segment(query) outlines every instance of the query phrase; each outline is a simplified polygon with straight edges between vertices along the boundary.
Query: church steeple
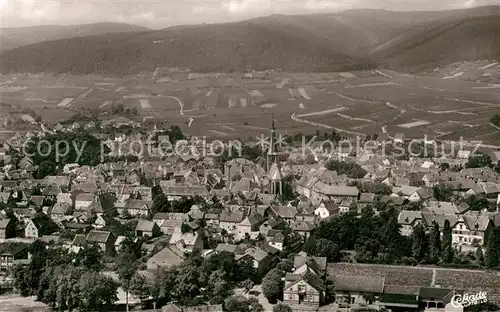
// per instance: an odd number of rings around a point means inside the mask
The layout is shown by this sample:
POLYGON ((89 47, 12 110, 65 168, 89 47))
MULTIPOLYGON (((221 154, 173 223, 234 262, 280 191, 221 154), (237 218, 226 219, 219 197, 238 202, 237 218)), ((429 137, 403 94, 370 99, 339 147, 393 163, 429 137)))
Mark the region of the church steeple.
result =
POLYGON ((270 141, 269 148, 267 154, 267 171, 269 172, 270 169, 273 163, 276 163, 278 160, 278 152, 276 138, 275 127, 274 118, 274 114, 272 114, 271 126, 270 141))
POLYGON ((278 157, 279 157, 279 152, 277 146, 276 134, 274 120, 274 113, 272 116, 271 130, 270 137, 270 142, 268 151, 266 159, 267 161, 267 170, 269 182, 270 182, 269 189, 270 194, 278 195, 282 195, 282 178, 281 170, 278 157))

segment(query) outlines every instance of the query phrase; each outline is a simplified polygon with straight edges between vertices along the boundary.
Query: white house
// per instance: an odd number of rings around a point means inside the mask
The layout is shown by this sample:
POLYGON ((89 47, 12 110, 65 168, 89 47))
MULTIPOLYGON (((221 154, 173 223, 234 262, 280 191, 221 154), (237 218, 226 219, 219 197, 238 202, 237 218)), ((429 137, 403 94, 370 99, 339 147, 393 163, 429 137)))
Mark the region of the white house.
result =
POLYGON ((339 212, 339 206, 332 201, 326 201, 322 200, 318 205, 316 208, 314 213, 319 216, 322 220, 323 219, 330 217, 335 214, 339 212))
POLYGON ((480 246, 484 245, 485 233, 492 225, 492 221, 488 217, 484 216, 479 216, 465 215, 460 217, 452 229, 452 243, 459 245, 476 245, 480 246))

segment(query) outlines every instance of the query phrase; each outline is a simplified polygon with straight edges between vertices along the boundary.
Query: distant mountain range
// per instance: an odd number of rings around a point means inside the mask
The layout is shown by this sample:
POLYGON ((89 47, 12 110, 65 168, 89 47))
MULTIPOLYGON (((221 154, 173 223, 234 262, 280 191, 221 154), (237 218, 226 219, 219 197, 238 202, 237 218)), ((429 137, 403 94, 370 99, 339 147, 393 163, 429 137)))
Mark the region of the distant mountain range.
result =
POLYGON ((142 26, 120 23, 96 23, 93 24, 62 26, 53 25, 29 27, 5 28, 0 28, 0 51, 3 51, 12 49, 27 45, 48 41, 78 37, 115 33, 146 31, 151 30, 142 26))
POLYGON ((490 6, 463 10, 424 12, 394 12, 382 10, 351 10, 333 14, 301 15, 292 16, 274 15, 234 23, 172 27, 154 31, 132 25, 114 24, 113 31, 104 31, 105 27, 96 27, 96 31, 86 24, 87 33, 77 30, 63 39, 27 45, 3 52, 0 58, 2 72, 46 72, 84 74, 95 73, 119 76, 153 70, 158 67, 185 67, 198 72, 273 69, 293 72, 324 71, 343 71, 366 68, 387 67, 400 70, 417 71, 427 70, 462 60, 489 59, 500 59, 500 6, 490 6))

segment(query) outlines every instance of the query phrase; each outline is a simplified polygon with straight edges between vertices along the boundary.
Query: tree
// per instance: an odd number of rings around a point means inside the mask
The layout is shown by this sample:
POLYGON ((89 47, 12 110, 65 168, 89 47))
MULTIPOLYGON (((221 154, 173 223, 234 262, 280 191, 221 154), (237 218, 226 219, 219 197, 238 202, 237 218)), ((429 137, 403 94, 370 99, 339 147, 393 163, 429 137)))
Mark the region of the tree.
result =
POLYGON ((422 225, 423 224, 417 224, 412 234, 412 255, 416 260, 420 262, 421 261, 425 258, 426 252, 426 236, 425 231, 422 225))
POLYGON ((441 242, 439 226, 434 220, 433 225, 430 234, 429 240, 430 244, 430 259, 431 263, 438 263, 440 258, 441 252, 441 242))
POLYGON ((241 296, 232 296, 226 300, 224 310, 228 312, 250 312, 250 306, 248 301, 245 297, 241 296))
POLYGON ((277 269, 284 272, 290 272, 293 270, 294 266, 293 261, 289 259, 282 259, 280 263, 276 266, 277 269))
POLYGON ((273 307, 273 312, 292 312, 292 311, 291 307, 285 304, 281 303, 279 303, 273 307))
POLYGON ((263 306, 259 303, 258 299, 254 297, 250 297, 247 301, 249 303, 250 309, 251 312, 264 312, 264 310, 263 306))
POLYGON ((328 170, 335 171, 340 175, 346 174, 349 178, 357 179, 362 178, 367 174, 367 171, 362 168, 359 164, 355 163, 349 163, 341 161, 333 160, 331 160, 325 164, 325 166, 328 170))
POLYGON ((135 273, 132 277, 130 281, 129 288, 130 293, 135 296, 142 299, 148 297, 150 288, 145 277, 144 276, 137 273, 135 273))
POLYGON ((452 236, 452 231, 449 220, 447 218, 444 223, 443 232, 442 253, 442 259, 444 263, 450 263, 453 261, 453 257, 452 236))
POLYGON ((485 265, 485 261, 482 248, 481 246, 478 246, 476 252, 476 259, 477 263, 479 266, 483 266, 485 265))
POLYGON ((100 311, 109 310, 112 305, 117 299, 117 291, 118 285, 109 277, 104 276, 97 272, 90 271, 83 274, 79 282, 78 287, 81 293, 81 299, 78 307, 86 311, 100 311))
POLYGON ((130 288, 130 283, 132 278, 137 272, 139 264, 136 257, 133 253, 128 253, 120 252, 117 263, 117 271, 120 282, 122 287, 126 292, 126 306, 128 311, 128 295, 130 288))
POLYGON ((492 161, 489 155, 488 155, 481 153, 477 153, 475 154, 470 156, 467 163, 466 164, 466 168, 477 168, 488 167, 492 166, 492 161))
POLYGON ((282 272, 276 269, 271 269, 267 274, 262 281, 262 291, 264 296, 271 302, 275 302, 281 296, 282 292, 284 286, 281 279, 283 275, 282 272))
POLYGON ((304 246, 304 250, 308 255, 322 257, 326 257, 328 262, 338 261, 340 257, 340 251, 339 246, 335 244, 330 240, 323 238, 317 240, 313 237, 310 237, 306 242, 304 246))
POLYGON ((483 195, 479 194, 480 195, 472 195, 467 198, 466 202, 469 206, 469 209, 472 210, 476 211, 480 211, 484 209, 489 209, 490 204, 487 198, 483 195))
MULTIPOLYGON (((226 273, 222 270, 216 270, 211 273, 208 282, 209 287, 211 290, 211 296, 214 298, 225 298, 227 297, 229 293, 230 287, 229 283, 227 282, 227 278, 226 273)), ((216 303, 221 303, 219 302, 213 302, 216 303)))
POLYGON ((450 169, 450 167, 449 163, 443 162, 445 163, 441 163, 439 166, 440 171, 446 171, 450 169))
POLYGON ((498 233, 500 232, 498 229, 494 229, 496 230, 491 231, 488 236, 487 244, 485 256, 485 265, 489 268, 493 268, 498 266, 499 264, 499 253, 500 245, 498 241, 498 233))
POLYGON ((37 180, 38 179, 43 179, 47 176, 54 175, 56 172, 56 164, 49 160, 45 160, 40 163, 35 176, 37 180))
POLYGON ((433 187, 433 195, 436 200, 440 201, 444 201, 448 202, 451 201, 453 194, 453 190, 445 185, 441 185, 441 184, 433 187))
POLYGON ((82 265, 91 270, 98 271, 102 270, 103 264, 103 254, 101 250, 98 245, 92 245, 92 246, 84 248, 82 252, 78 255, 78 260, 82 265))

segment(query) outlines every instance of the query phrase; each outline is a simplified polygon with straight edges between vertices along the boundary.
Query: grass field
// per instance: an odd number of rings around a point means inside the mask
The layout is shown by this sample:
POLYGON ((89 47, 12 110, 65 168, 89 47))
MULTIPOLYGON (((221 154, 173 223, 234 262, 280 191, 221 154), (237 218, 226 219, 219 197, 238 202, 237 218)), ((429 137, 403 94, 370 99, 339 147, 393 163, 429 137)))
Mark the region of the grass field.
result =
POLYGON ((265 78, 248 78, 235 74, 202 74, 199 78, 178 81, 143 77, 133 77, 118 79, 89 76, 49 75, 28 76, 24 75, 1 77, 2 101, 21 111, 30 108, 46 122, 57 123, 83 110, 92 110, 100 113, 109 112, 112 104, 121 103, 128 108, 136 108, 139 113, 137 120, 150 116, 156 119, 179 125, 185 131, 194 135, 237 137, 255 136, 269 129, 271 114, 275 115, 277 128, 284 133, 313 133, 319 128, 340 130, 349 135, 381 133, 386 129, 391 135, 401 131, 408 137, 421 138, 425 135, 446 139, 457 139, 461 137, 472 140, 481 140, 486 144, 500 145, 500 131, 489 124, 489 118, 500 111, 500 95, 496 88, 489 88, 491 84, 472 79, 482 73, 487 72, 496 77, 500 69, 493 61, 461 66, 462 75, 455 75, 458 69, 449 67, 423 77, 386 70, 345 73, 307 73, 301 74, 271 73, 265 78))

